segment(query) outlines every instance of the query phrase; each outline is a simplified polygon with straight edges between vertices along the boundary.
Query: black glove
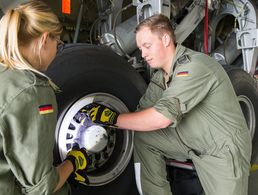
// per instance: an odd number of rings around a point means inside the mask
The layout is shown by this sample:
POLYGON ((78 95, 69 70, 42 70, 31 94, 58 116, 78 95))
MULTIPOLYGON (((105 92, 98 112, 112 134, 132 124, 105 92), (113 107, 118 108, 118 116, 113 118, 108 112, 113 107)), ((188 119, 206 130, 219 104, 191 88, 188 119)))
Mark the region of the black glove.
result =
POLYGON ((75 172, 79 170, 86 170, 88 167, 89 159, 88 161, 88 156, 86 152, 85 148, 79 148, 79 146, 78 144, 74 144, 73 148, 67 154, 67 156, 65 160, 69 160, 73 165, 74 170, 72 171, 75 172))
POLYGON ((89 116, 94 123, 104 124, 107 125, 115 125, 117 121, 117 119, 119 115, 117 112, 110 108, 100 104, 94 103, 92 103, 83 108, 87 110, 89 116))
POLYGON ((79 170, 74 172, 70 175, 69 179, 69 183, 70 183, 76 186, 79 183, 89 184, 89 179, 88 179, 86 170, 79 170))

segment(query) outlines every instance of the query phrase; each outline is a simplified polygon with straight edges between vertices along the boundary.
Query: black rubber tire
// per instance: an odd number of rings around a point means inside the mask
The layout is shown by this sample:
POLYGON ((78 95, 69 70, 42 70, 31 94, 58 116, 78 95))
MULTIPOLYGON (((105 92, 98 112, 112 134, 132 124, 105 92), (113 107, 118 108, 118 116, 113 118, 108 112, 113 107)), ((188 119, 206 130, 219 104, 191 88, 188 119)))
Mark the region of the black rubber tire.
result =
MULTIPOLYGON (((254 135, 252 141, 252 151, 251 164, 252 162, 253 164, 257 157, 258 151, 258 94, 257 83, 255 79, 251 77, 248 73, 238 67, 228 66, 223 67, 225 68, 233 86, 237 96, 243 95, 247 97, 252 102, 255 114, 255 121, 256 123, 254 135)), ((243 112, 245 116, 245 112, 243 110, 243 112)))
MULTIPOLYGON (((123 59, 108 48, 103 46, 97 46, 85 44, 71 44, 65 46, 52 63, 46 73, 60 88, 62 92, 57 94, 57 98, 59 113, 60 113, 70 104, 81 97, 88 94, 99 92, 103 92, 111 94, 123 101, 123 102, 131 111, 135 110, 139 100, 146 88, 146 83, 138 73, 123 59)), ((129 195, 138 194, 135 183, 133 164, 132 159, 125 170, 117 179, 112 182, 102 186, 92 187, 79 185, 77 188, 73 188, 73 194, 79 195, 81 194, 85 195, 89 194, 94 195, 107 194, 114 194, 129 195)), ((55 157, 57 154, 55 151, 55 157)))

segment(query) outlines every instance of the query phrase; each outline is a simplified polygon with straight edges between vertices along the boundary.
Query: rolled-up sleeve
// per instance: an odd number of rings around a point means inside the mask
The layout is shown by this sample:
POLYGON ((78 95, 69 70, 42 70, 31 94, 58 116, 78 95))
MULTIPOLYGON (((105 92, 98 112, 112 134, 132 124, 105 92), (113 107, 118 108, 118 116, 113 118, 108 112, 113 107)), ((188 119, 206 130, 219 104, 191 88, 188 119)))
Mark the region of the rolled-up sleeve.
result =
POLYGON ((53 165, 53 157, 54 139, 56 120, 56 105, 54 93, 50 87, 42 86, 37 87, 31 86, 25 90, 16 97, 14 97, 11 103, 7 105, 3 114, 2 113, 2 118, 4 126, 3 133, 3 148, 5 157, 12 172, 15 176, 26 194, 35 195, 41 194, 48 195, 53 193, 59 179, 59 175, 56 169, 53 165), (40 106, 48 104, 48 112, 40 112, 40 106))
POLYGON ((179 122, 182 116, 182 113, 180 108, 180 104, 178 99, 174 97, 171 97, 169 100, 165 98, 160 99, 154 106, 155 109, 166 117, 166 118, 171 119, 172 123, 172 127, 176 127, 178 120, 179 122))
POLYGON ((155 103, 154 107, 157 111, 161 113, 166 117, 172 120, 173 124, 172 126, 176 126, 181 119, 182 119, 184 115, 190 111, 201 102, 204 98, 208 96, 208 94, 211 90, 214 81, 212 73, 202 64, 198 64, 193 63, 189 64, 180 65, 175 71, 169 86, 164 92, 161 98, 155 103))

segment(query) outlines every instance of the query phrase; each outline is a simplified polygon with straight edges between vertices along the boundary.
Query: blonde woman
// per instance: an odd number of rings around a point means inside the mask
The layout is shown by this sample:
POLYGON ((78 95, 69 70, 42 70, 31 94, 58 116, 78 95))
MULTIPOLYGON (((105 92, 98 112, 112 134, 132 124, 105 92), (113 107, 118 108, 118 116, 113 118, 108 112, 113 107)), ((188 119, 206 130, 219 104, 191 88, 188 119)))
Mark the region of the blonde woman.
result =
MULTIPOLYGON (((55 131, 57 109, 54 91, 55 86, 50 81, 42 72, 46 70, 49 65, 56 55, 56 50, 62 28, 57 18, 45 4, 39 1, 30 1, 13 9, 7 11, 0 21, 0 190, 0 194, 8 195, 31 194, 35 195, 64 194, 69 194, 69 187, 66 183, 67 178, 73 173, 77 174, 87 169, 86 152, 82 149, 74 149, 69 152, 65 161, 57 167, 53 166, 54 131, 55 131), (80 157, 82 161, 77 160, 80 157)), ((86 179, 80 176, 82 183, 86 179)))

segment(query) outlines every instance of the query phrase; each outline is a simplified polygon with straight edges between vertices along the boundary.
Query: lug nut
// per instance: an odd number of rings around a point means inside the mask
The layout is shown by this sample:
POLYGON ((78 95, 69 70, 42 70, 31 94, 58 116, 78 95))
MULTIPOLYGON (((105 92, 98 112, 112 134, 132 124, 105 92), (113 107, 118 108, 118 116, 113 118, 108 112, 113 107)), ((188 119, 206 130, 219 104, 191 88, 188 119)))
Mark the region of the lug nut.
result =
POLYGON ((103 157, 106 159, 108 159, 109 156, 107 152, 104 152, 103 157))
POLYGON ((97 153, 96 155, 95 153, 95 158, 96 160, 100 160, 101 157, 99 153, 97 153))

